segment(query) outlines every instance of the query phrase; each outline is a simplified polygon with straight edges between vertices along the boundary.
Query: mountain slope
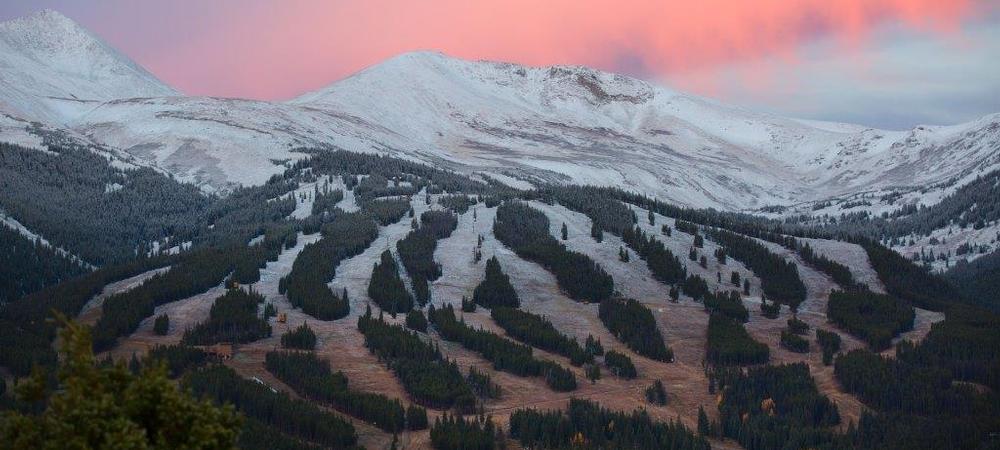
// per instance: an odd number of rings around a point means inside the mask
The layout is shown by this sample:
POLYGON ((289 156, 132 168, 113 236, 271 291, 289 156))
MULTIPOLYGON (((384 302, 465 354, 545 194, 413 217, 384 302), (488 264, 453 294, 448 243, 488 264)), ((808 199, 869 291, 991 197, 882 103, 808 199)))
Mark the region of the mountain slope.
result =
MULTIPOLYGON (((933 203, 983 172, 1000 166, 1000 114, 950 127, 920 127, 907 131, 886 131, 851 125, 797 120, 749 111, 622 76, 580 67, 532 68, 506 63, 464 61, 428 51, 400 55, 319 90, 286 103, 180 96, 64 17, 49 12, 3 25, 15 37, 41 35, 60 50, 87 41, 91 50, 72 64, 55 57, 33 60, 32 70, 49 63, 56 68, 102 67, 101 75, 71 94, 104 100, 78 103, 36 95, 27 101, 17 95, 26 88, 21 83, 0 93, 0 100, 24 111, 39 109, 58 116, 74 136, 127 153, 141 163, 165 170, 206 190, 225 192, 240 184, 260 184, 283 170, 287 161, 305 156, 296 148, 341 148, 352 151, 384 153, 467 172, 488 172, 501 179, 519 178, 531 182, 567 182, 618 186, 689 206, 751 211, 778 204, 795 212, 810 212, 817 201, 896 193, 906 202, 933 203), (65 108, 67 102, 86 107, 65 108)), ((78 69, 75 75, 53 77, 67 93, 82 79, 78 69)), ((871 205, 874 212, 893 205, 871 205)))
POLYGON ((22 18, 0 23, 0 110, 28 119, 61 124, 105 101, 122 98, 179 95, 176 91, 162 83, 151 74, 93 34, 66 17, 54 11, 45 10, 22 18))

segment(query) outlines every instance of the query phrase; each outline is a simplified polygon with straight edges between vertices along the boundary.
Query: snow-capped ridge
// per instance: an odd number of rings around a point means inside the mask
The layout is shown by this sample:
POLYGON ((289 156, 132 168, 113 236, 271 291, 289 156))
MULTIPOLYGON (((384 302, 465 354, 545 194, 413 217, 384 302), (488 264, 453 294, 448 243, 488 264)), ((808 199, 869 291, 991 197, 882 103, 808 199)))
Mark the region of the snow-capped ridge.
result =
POLYGON ((27 16, 0 23, 0 66, 5 68, 0 74, 0 109, 15 115, 35 120, 57 123, 66 123, 105 101, 122 98, 172 96, 179 94, 112 46, 71 19, 53 10, 43 10, 27 16))

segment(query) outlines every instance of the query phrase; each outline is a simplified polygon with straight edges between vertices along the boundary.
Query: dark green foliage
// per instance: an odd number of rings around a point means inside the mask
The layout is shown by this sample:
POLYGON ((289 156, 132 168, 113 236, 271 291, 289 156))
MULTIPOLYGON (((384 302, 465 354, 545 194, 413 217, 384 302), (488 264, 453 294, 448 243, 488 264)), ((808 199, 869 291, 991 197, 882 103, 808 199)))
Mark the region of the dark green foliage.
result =
POLYGON ((317 187, 313 194, 314 198, 312 208, 311 215, 321 216, 335 213, 337 209, 336 205, 344 199, 344 192, 339 189, 330 189, 329 186, 325 186, 322 190, 317 187))
POLYGON ((417 431, 425 429, 428 427, 428 421, 426 409, 415 405, 409 405, 406 410, 406 421, 407 429, 411 431, 417 431))
POLYGON ((980 257, 967 264, 963 259, 945 274, 949 282, 959 290, 964 297, 974 304, 990 309, 995 313, 1000 313, 1000 251, 995 251, 988 255, 980 257))
POLYGON ((749 313, 742 301, 738 292, 734 291, 730 291, 727 293, 719 292, 706 294, 704 297, 704 304, 706 311, 714 313, 719 313, 742 323, 748 322, 749 313))
POLYGON ((17 231, 0 222, 0 305, 59 282, 87 273, 87 268, 79 262, 49 246, 23 236, 17 231))
POLYGON ((935 311, 942 311, 949 305, 962 300, 961 295, 949 284, 942 277, 929 273, 897 253, 876 243, 864 242, 862 244, 866 251, 873 269, 877 272, 887 291, 891 295, 918 307, 935 311))
POLYGON ((492 419, 479 417, 466 420, 462 416, 445 414, 441 417, 436 419, 430 433, 432 447, 438 450, 491 450, 499 448, 502 438, 500 428, 493 424, 492 419))
POLYGON ((733 271, 731 275, 730 282, 735 286, 739 287, 741 284, 741 280, 739 272, 735 271, 733 271))
POLYGON ((423 332, 427 332, 428 323, 424 313, 418 309, 413 309, 408 312, 405 321, 406 327, 412 330, 423 332))
POLYGON ((51 345, 56 333, 56 323, 51 320, 53 311, 71 317, 77 316, 84 305, 108 283, 128 278, 170 263, 175 257, 160 256, 153 258, 141 258, 127 264, 106 267, 57 285, 51 286, 6 304, 0 310, 0 366, 4 366, 17 376, 28 375, 34 366, 54 367, 57 361, 55 352, 51 345))
POLYGON ((695 234, 693 242, 693 246, 697 248, 703 248, 704 246, 704 237, 699 234, 695 234))
POLYGON ((462 312, 466 312, 471 313, 476 311, 476 303, 473 301, 463 297, 461 301, 460 307, 462 312))
POLYGON ((853 275, 848 267, 832 260, 816 252, 807 243, 798 246, 798 253, 806 263, 825 273, 832 278, 835 283, 848 290, 861 289, 867 289, 866 285, 859 283, 854 279, 853 275))
POLYGON ((516 292, 513 287, 508 276, 503 272, 499 262, 495 255, 486 261, 485 277, 483 281, 476 287, 473 293, 473 300, 474 302, 487 308, 506 307, 516 308, 520 306, 520 302, 516 292))
POLYGON ((721 314, 711 314, 709 321, 707 336, 707 358, 709 362, 718 365, 735 365, 762 364, 767 362, 769 357, 769 350, 766 344, 755 341, 747 332, 742 324, 721 314))
POLYGON ((751 238, 722 229, 708 229, 707 235, 724 247, 728 256, 742 263, 761 279, 763 292, 769 298, 788 305, 794 309, 806 298, 806 289, 799 276, 797 267, 793 262, 787 261, 782 257, 773 253, 764 245, 751 238))
POLYGON ((617 376, 628 379, 636 378, 637 374, 636 369, 630 358, 626 355, 610 349, 604 356, 604 361, 610 372, 617 376))
POLYGON ((244 418, 244 424, 243 429, 237 441, 237 447, 241 450, 321 450, 319 446, 300 440, 279 432, 275 432, 272 428, 257 420, 252 418, 244 418))
POLYGON ((149 365, 150 360, 155 363, 162 362, 167 366, 169 376, 176 378, 188 370, 199 367, 208 362, 209 358, 207 354, 202 349, 184 345, 173 345, 169 346, 154 346, 145 357, 144 365, 149 365))
POLYGON ((476 204, 477 202, 476 198, 464 195, 446 195, 438 198, 438 203, 442 206, 452 211, 457 214, 465 214, 471 206, 476 204))
POLYGON ((696 224, 686 221, 679 219, 675 221, 675 226, 678 231, 692 235, 698 235, 698 227, 696 224))
POLYGON ((568 231, 567 226, 564 221, 562 225, 561 230, 561 239, 563 240, 567 240, 568 238, 568 231))
POLYGON ((244 256, 234 261, 233 272, 227 281, 227 285, 232 285, 236 283, 245 284, 257 283, 260 279, 260 269, 264 268, 268 262, 273 262, 277 260, 282 250, 293 247, 297 240, 298 227, 290 225, 275 225, 267 227, 262 241, 246 249, 244 256))
POLYGON ((592 335, 588 335, 588 337, 585 342, 585 350, 590 354, 594 356, 600 356, 604 354, 604 350, 602 345, 600 339, 595 339, 592 335))
POLYGON ((516 439, 526 448, 543 449, 563 449, 574 448, 597 449, 650 449, 673 450, 707 450, 711 447, 703 437, 697 436, 678 421, 666 423, 654 422, 645 410, 639 409, 629 413, 610 411, 591 401, 571 398, 567 411, 540 411, 533 409, 519 409, 512 414, 510 420, 510 436, 516 439))
POLYGON ((658 281, 667 284, 675 284, 685 279, 687 273, 686 269, 678 257, 668 250, 662 242, 644 233, 637 225, 636 227, 623 229, 621 236, 623 241, 638 254, 640 258, 646 261, 647 266, 658 281))
POLYGON ((809 349, 809 344, 806 339, 788 330, 782 330, 780 337, 780 345, 787 350, 797 353, 808 353, 809 349))
POLYGON ((445 360, 437 348, 425 342, 414 332, 408 331, 400 325, 389 324, 380 318, 374 319, 369 309, 358 321, 358 329, 365 337, 365 346, 381 360, 386 361, 408 391, 417 402, 427 406, 444 409, 454 406, 463 412, 471 412, 475 407, 475 397, 456 364, 445 360))
POLYGON ((724 265, 726 264, 727 260, 727 256, 724 248, 720 247, 714 251, 714 255, 716 258, 719 264, 724 265))
POLYGON ((841 339, 838 334, 817 328, 816 331, 816 340, 821 349, 823 357, 823 363, 828 366, 833 363, 833 356, 840 350, 841 344, 841 339))
POLYGON ((288 349, 311 350, 315 348, 317 340, 316 335, 305 322, 302 325, 292 330, 288 331, 281 336, 281 343, 282 347, 288 349))
POLYGON ((429 293, 426 287, 428 282, 435 280, 441 275, 441 265, 435 262, 433 256, 438 240, 446 238, 451 235, 457 226, 457 216, 447 211, 426 211, 421 215, 420 227, 410 232, 401 240, 396 243, 399 257, 409 276, 413 280, 415 287, 418 283, 425 288, 417 289, 417 301, 421 304, 426 304, 429 300, 429 293))
POLYGON ((700 301, 710 292, 706 281, 698 275, 690 274, 681 284, 681 289, 684 294, 689 296, 696 301, 700 301))
POLYGON ((702 436, 709 436, 713 434, 712 425, 703 407, 699 405, 698 420, 698 434, 702 436))
POLYGON ((335 320, 346 316, 349 312, 348 298, 338 298, 326 284, 335 277, 337 265, 343 260, 359 254, 369 247, 378 236, 378 229, 374 222, 363 214, 339 212, 333 215, 332 220, 322 226, 322 236, 319 241, 309 244, 301 251, 293 264, 291 272, 279 281, 279 291, 285 293, 293 306, 301 308, 307 314, 321 320, 335 320))
MULTIPOLYGON (((381 174, 371 174, 367 177, 361 179, 354 189, 355 195, 359 200, 369 202, 379 197, 386 197, 407 196, 415 194, 421 190, 421 183, 412 183, 408 186, 398 184, 399 179, 394 176, 392 182, 381 174)), ((390 221, 395 223, 398 219, 390 221)), ((390 199, 386 201, 391 201, 396 199, 390 199)))
POLYGON ((825 396, 819 393, 806 365, 802 363, 751 368, 745 372, 734 370, 723 370, 717 376, 722 400, 719 406, 721 432, 725 436, 737 439, 743 447, 749 450, 759 450, 781 448, 810 448, 819 447, 833 439, 833 432, 829 427, 840 423, 839 412, 834 404, 825 396))
POLYGON ((577 386, 574 375, 570 370, 550 361, 537 360, 533 355, 531 347, 511 341, 489 331, 473 328, 456 318, 453 307, 449 304, 436 310, 432 305, 428 313, 429 320, 442 338, 449 341, 459 342, 463 347, 476 352, 493 363, 494 369, 508 372, 520 376, 542 376, 553 390, 563 392, 575 390, 577 386))
POLYGON ((582 348, 575 339, 572 339, 561 333, 544 317, 520 310, 508 307, 496 307, 491 310, 491 316, 495 322, 507 332, 511 337, 535 347, 567 357, 575 367, 593 361, 593 355, 582 348))
POLYGON ((506 202, 498 208, 494 225, 494 233, 498 240, 514 250, 519 256, 538 263, 554 274, 560 286, 572 299, 590 302, 597 302, 611 296, 613 289, 613 280, 601 266, 583 254, 568 250, 549 233, 549 222, 545 214, 521 202, 506 202))
POLYGON ((663 338, 657 326, 651 311, 639 302, 633 299, 620 299, 610 298, 601 302, 599 309, 599 316, 610 332, 632 350, 641 355, 657 361, 670 362, 674 359, 672 350, 664 345, 663 338))
POLYGON ((271 327, 258 313, 258 305, 264 301, 264 297, 252 291, 246 291, 242 289, 230 289, 222 296, 216 299, 210 311, 209 318, 191 329, 185 331, 182 341, 188 345, 208 345, 222 342, 235 343, 245 343, 255 341, 271 335, 271 327))
POLYGON ((407 290, 400 276, 396 262, 389 250, 385 250, 380 257, 380 261, 374 265, 368 288, 368 295, 381 309, 394 315, 399 312, 406 312, 413 308, 413 299, 407 290))
POLYGON ((867 291, 833 291, 830 296, 827 314, 829 320, 868 343, 873 349, 880 350, 887 348, 891 345, 892 338, 913 328, 915 313, 913 307, 907 303, 896 299, 891 296, 867 291))
POLYGON ((190 234, 203 218, 213 199, 204 196, 192 185, 178 183, 152 169, 146 168, 125 171, 114 168, 105 157, 88 150, 50 146, 49 153, 0 142, 0 209, 56 246, 65 249, 91 263, 98 265, 127 261, 135 257, 137 248, 143 253, 152 241, 169 237, 180 231, 190 234))
POLYGON ((905 352, 904 356, 915 364, 940 367, 950 371, 957 379, 976 382, 988 386, 995 391, 1000 392, 1000 316, 974 307, 955 306, 949 309, 945 321, 933 325, 930 332, 916 349, 905 352))
POLYGON ((645 390, 645 394, 646 400, 652 404, 660 406, 666 405, 668 400, 666 391, 661 380, 656 380, 653 385, 652 385, 645 390))
POLYGON ((801 320, 796 317, 790 317, 787 322, 788 330, 793 333, 797 335, 802 335, 807 334, 810 328, 808 324, 801 320))
POLYGON ((399 198, 375 200, 360 202, 361 209, 361 213, 373 219, 381 226, 387 226, 397 222, 403 218, 411 207, 411 203, 408 197, 399 198))
POLYGON ((332 372, 327 361, 318 358, 311 352, 294 352, 281 351, 266 353, 265 366, 269 372, 303 396, 331 405, 338 410, 372 424, 385 431, 392 433, 402 431, 405 427, 406 413, 399 399, 391 399, 385 395, 360 392, 349 389, 347 377, 341 372, 332 372))
POLYGON ((243 414, 264 424, 271 429, 321 446, 333 448, 354 448, 357 440, 354 428, 350 423, 333 414, 324 411, 309 402, 290 398, 287 394, 273 392, 268 387, 253 381, 242 378, 231 369, 220 365, 214 365, 189 373, 184 380, 184 385, 198 395, 209 398, 218 403, 230 403, 243 414))
POLYGON ((762 297, 760 307, 762 315, 767 318, 771 319, 775 319, 779 316, 781 307, 781 303, 776 302, 768 303, 766 299, 762 297))
POLYGON ((481 372, 473 366, 469 370, 467 377, 468 383, 474 392, 480 397, 494 399, 500 398, 502 390, 500 386, 492 381, 491 375, 481 372))
POLYGON ((160 314, 162 315, 156 317, 153 329, 155 334, 162 336, 168 334, 169 330, 169 316, 165 314, 160 314))
POLYGON ((196 295, 222 283, 225 276, 232 270, 234 261, 243 256, 244 246, 222 249, 208 248, 187 253, 180 262, 173 265, 167 272, 155 276, 147 280, 140 286, 128 291, 108 297, 102 305, 102 316, 94 327, 94 345, 96 350, 106 350, 115 344, 118 337, 130 334, 135 331, 141 321, 153 314, 156 306, 196 295))

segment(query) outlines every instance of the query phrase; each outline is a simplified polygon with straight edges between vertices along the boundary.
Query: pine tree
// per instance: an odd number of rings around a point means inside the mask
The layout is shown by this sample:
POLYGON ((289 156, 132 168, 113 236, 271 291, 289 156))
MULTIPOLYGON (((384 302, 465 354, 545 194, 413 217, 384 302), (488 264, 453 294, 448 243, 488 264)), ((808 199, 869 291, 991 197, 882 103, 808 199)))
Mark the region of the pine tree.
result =
POLYGON ((565 221, 562 225, 561 230, 561 234, 562 240, 567 240, 568 238, 568 230, 565 221))

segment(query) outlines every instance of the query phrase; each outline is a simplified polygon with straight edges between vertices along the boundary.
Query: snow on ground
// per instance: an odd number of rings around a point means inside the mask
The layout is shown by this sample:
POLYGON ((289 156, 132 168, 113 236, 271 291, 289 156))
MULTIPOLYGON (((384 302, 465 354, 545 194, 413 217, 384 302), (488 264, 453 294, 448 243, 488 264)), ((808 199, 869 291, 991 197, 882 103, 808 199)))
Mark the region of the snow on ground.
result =
POLYGON ((859 245, 847 242, 822 239, 798 238, 800 242, 808 243, 815 252, 848 267, 855 280, 865 284, 874 292, 885 293, 885 288, 877 273, 872 267, 866 251, 859 245))

